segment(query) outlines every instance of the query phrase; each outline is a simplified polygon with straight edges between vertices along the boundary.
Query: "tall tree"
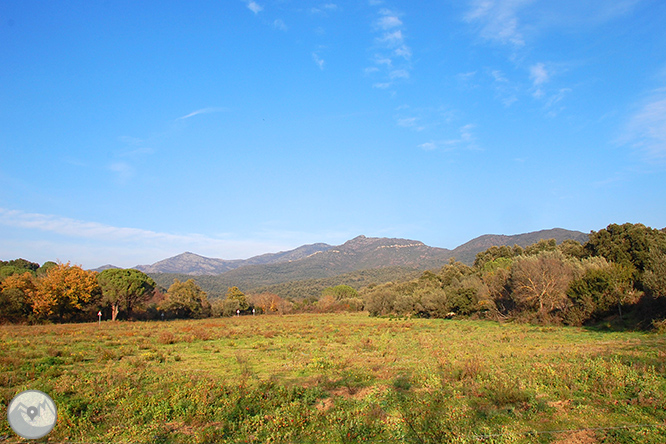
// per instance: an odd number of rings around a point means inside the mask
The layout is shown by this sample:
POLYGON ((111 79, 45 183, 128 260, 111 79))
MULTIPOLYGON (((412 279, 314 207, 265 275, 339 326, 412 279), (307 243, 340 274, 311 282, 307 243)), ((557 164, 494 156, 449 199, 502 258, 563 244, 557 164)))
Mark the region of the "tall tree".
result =
POLYGON ((27 272, 34 274, 37 269, 39 268, 39 264, 31 262, 21 258, 8 261, 0 261, 0 282, 2 282, 6 277, 17 274, 23 274, 27 272))
POLYGON ((157 284, 147 275, 139 270, 131 269, 108 269, 101 272, 97 277, 98 282, 101 288, 103 301, 111 305, 112 313, 112 320, 115 321, 118 315, 121 310, 126 312, 128 316, 131 315, 133 309, 139 304, 146 301, 152 294, 157 284))
POLYGON ((208 300, 206 292, 201 289, 192 278, 183 283, 176 278, 173 283, 168 289, 166 298, 159 307, 177 318, 199 318, 211 316, 211 305, 208 300))
POLYGON ((484 251, 477 253, 474 263, 475 268, 482 269, 486 263, 491 262, 499 258, 506 258, 510 259, 516 256, 523 254, 523 249, 515 244, 513 248, 506 246, 492 246, 484 251))
POLYGON ((632 279, 635 270, 633 266, 607 262, 603 257, 597 257, 597 262, 587 268, 582 276, 572 282, 567 291, 568 296, 578 310, 585 314, 586 319, 604 316, 616 308, 621 318, 623 305, 637 302, 639 294, 634 291, 632 279))
POLYGON ((57 263, 52 261, 48 261, 43 264, 36 271, 37 276, 42 276, 46 274, 52 268, 57 266, 57 263))
POLYGON ((322 293, 322 296, 331 296, 337 301, 345 299, 354 298, 358 298, 359 296, 358 292, 352 287, 348 285, 338 285, 331 287, 325 288, 322 293))
POLYGON ((264 292, 250 297, 250 301, 252 305, 260 309, 262 312, 267 314, 279 311, 281 305, 285 302, 281 297, 276 294, 268 292, 264 292))
POLYGON ((68 320, 84 310, 87 306, 100 291, 95 272, 83 270, 80 266, 71 266, 69 262, 65 264, 60 263, 48 270, 47 274, 37 281, 36 291, 31 295, 33 309, 40 317, 47 317, 54 315, 61 321, 68 320))
POLYGON ((608 260, 622 265, 635 267, 638 273, 651 269, 651 258, 660 255, 666 254, 666 234, 662 231, 648 227, 642 224, 626 223, 622 225, 612 224, 598 232, 591 232, 588 242, 584 246, 586 252, 591 256, 602 256, 608 260))
POLYGON ((6 278, 0 285, 0 321, 19 322, 27 320, 32 312, 31 302, 31 296, 36 290, 35 279, 31 272, 26 272, 22 274, 14 274, 6 278))
POLYGON ((226 294, 226 299, 229 301, 233 301, 237 302, 240 310, 243 311, 247 310, 249 308, 249 304, 245 295, 238 287, 234 286, 229 288, 226 294))
POLYGON ((513 297, 517 304, 525 309, 536 311, 539 316, 543 317, 556 310, 564 310, 568 301, 566 292, 573 278, 573 268, 563 260, 561 255, 554 252, 544 252, 535 256, 525 256, 517 258, 513 263, 511 271, 510 284, 513 297))

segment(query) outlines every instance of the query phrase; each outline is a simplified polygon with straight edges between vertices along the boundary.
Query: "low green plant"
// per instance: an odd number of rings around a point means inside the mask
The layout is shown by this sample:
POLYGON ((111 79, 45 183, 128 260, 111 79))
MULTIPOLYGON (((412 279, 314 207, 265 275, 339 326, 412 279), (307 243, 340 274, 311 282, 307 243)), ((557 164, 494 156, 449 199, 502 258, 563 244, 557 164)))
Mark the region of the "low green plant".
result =
MULTIPOLYGON (((381 442, 386 443, 471 442, 556 442, 562 435, 550 431, 590 429, 588 438, 601 442, 665 443, 666 397, 666 339, 665 335, 627 332, 604 332, 573 327, 548 327, 466 320, 368 318, 365 314, 323 314, 315 315, 264 316, 140 323, 130 322, 0 327, 0 407, 5 408, 16 393, 32 387, 50 393, 59 408, 59 423, 48 438, 57 441, 205 443, 210 442, 381 442)), ((14 436, 6 422, 0 422, 0 436, 14 436)))

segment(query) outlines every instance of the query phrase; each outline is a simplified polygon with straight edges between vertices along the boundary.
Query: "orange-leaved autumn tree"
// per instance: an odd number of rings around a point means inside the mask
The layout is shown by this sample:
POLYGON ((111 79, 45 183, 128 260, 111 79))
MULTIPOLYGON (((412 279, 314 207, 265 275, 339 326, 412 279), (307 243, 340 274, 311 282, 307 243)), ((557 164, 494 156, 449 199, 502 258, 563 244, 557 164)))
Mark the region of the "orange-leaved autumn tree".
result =
POLYGON ((258 308, 264 313, 274 313, 280 311, 285 302, 279 295, 272 293, 268 292, 264 292, 264 293, 253 295, 249 297, 250 303, 254 306, 258 308))
POLYGON ((40 317, 45 318, 55 315, 61 321, 66 320, 83 311, 86 307, 100 291, 95 272, 87 271, 76 265, 72 267, 69 262, 65 264, 60 263, 48 270, 47 274, 37 281, 36 290, 32 296, 32 304, 34 312, 40 317))

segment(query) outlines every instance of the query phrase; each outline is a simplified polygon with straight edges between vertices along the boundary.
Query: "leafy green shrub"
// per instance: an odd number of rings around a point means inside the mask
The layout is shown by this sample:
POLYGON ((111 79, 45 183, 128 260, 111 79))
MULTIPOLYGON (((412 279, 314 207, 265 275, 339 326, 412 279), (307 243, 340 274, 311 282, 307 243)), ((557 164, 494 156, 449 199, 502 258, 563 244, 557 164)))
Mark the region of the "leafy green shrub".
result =
POLYGON ((629 302, 635 302, 636 295, 633 291, 632 282, 633 271, 630 267, 606 262, 604 261, 588 268, 581 277, 571 282, 567 291, 567 295, 571 302, 572 306, 569 314, 565 315, 565 321, 572 325, 580 325, 589 320, 599 319, 617 310, 621 314, 622 305, 629 302))
POLYGON ((392 385, 396 390, 403 391, 408 391, 411 389, 412 385, 411 379, 408 375, 401 374, 393 380, 392 385))
POLYGON ((365 308, 371 316, 383 316, 394 312, 394 305, 397 295, 397 293, 392 290, 390 284, 383 284, 385 285, 378 286, 368 290, 364 294, 364 300, 365 308))
POLYGON ((454 312, 457 314, 468 315, 474 311, 478 302, 477 290, 473 288, 461 288, 453 292, 448 302, 449 311, 454 312))

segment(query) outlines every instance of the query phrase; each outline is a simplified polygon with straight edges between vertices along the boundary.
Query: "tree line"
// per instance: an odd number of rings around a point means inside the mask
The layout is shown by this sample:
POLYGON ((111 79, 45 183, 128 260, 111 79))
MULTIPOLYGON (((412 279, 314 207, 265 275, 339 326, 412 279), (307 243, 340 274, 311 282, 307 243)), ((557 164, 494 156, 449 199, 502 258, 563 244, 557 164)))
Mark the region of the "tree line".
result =
POLYGON ((106 319, 158 319, 162 317, 204 317, 210 315, 210 304, 205 293, 192 281, 181 282, 177 280, 166 290, 157 286, 149 276, 135 269, 110 269, 99 272, 85 270, 76 264, 48 262, 42 265, 21 259, 10 261, 0 261, 0 322, 25 322, 29 323, 52 322, 74 322, 94 320, 101 311, 106 319))
POLYGON ((284 298, 268 291, 246 295, 235 286, 229 287, 224 297, 209 300, 207 293, 192 279, 182 281, 175 279, 168 289, 159 286, 146 274, 134 269, 112 269, 96 272, 83 270, 80 266, 50 262, 41 265, 21 259, 0 262, 0 322, 73 322, 94 320, 100 310, 106 319, 151 319, 196 318, 245 314, 283 314, 297 312, 368 311, 371 316, 466 317, 522 321, 543 324, 583 325, 609 319, 640 328, 666 328, 666 231, 628 223, 621 225, 613 224, 597 232, 592 231, 585 245, 571 239, 557 245, 554 239, 540 241, 527 247, 494 246, 478 254, 472 267, 453 260, 438 271, 425 271, 417 278, 366 286, 359 291, 344 283, 327 287, 316 297, 284 298))
MULTIPOLYGON (((107 319, 163 320, 177 318, 198 318, 254 314, 283 314, 300 311, 341 310, 350 310, 349 304, 339 302, 340 298, 359 295, 353 288, 343 285, 335 287, 332 296, 325 290, 321 303, 317 306, 317 299, 304 300, 296 303, 269 292, 246 295, 235 286, 229 287, 224 298, 216 298, 211 303, 206 292, 192 279, 181 281, 176 278, 167 290, 159 286, 146 273, 133 269, 108 269, 101 272, 88 271, 75 264, 48 262, 41 266, 22 258, 10 261, 0 261, 0 322, 8 323, 81 322, 96 320, 99 312, 107 319)), ((354 302, 353 309, 362 309, 362 302, 358 298, 354 302)))
POLYGON ((372 315, 407 315, 425 317, 443 317, 464 316, 502 320, 516 320, 542 324, 585 325, 606 320, 639 328, 666 327, 666 232, 637 224, 613 224, 597 232, 592 231, 586 244, 569 240, 557 245, 554 239, 540 241, 525 248, 504 246, 494 247, 478 254, 472 267, 453 260, 438 272, 425 271, 418 279, 369 287, 361 291, 365 308, 372 315))

